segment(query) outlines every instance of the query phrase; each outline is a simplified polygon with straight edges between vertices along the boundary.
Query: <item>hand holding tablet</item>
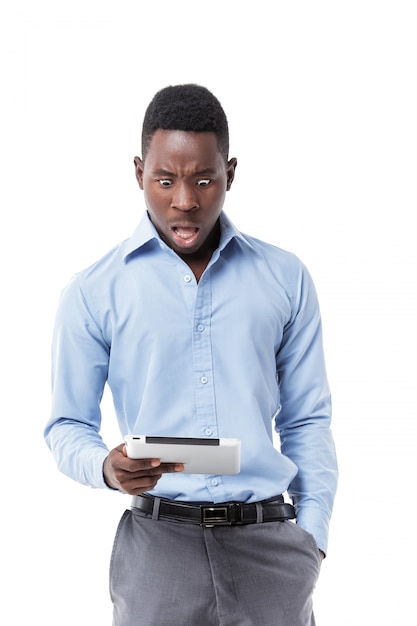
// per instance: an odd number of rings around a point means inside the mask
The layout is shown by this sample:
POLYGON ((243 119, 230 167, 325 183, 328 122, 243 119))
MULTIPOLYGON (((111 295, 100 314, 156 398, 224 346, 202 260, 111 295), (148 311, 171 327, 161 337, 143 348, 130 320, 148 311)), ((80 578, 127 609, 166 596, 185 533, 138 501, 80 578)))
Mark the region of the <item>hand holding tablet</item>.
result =
POLYGON ((127 435, 125 439, 127 455, 131 459, 148 458, 158 458, 163 462, 174 462, 183 463, 185 467, 184 473, 227 475, 240 473, 240 440, 233 438, 217 438, 160 437, 139 435, 127 435))

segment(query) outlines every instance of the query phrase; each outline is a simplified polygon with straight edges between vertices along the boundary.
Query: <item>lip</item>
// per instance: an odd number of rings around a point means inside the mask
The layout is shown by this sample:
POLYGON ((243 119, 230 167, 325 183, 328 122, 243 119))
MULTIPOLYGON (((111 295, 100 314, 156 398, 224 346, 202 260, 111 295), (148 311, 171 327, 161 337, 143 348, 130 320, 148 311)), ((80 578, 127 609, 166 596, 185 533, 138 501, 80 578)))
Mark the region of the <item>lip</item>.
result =
POLYGON ((200 230, 199 227, 192 225, 176 225, 171 227, 172 238, 177 248, 189 248, 195 245, 199 237, 200 230))

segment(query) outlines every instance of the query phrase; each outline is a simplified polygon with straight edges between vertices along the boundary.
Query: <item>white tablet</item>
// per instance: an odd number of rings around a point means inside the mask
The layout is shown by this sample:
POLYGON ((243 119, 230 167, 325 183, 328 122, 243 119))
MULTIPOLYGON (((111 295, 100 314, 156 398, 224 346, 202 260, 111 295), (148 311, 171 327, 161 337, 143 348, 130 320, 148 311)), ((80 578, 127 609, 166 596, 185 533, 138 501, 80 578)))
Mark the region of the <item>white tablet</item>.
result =
POLYGON ((200 438, 166 437, 135 435, 127 435, 125 438, 127 457, 140 459, 149 458, 157 458, 164 462, 175 462, 184 463, 184 473, 227 475, 240 473, 240 440, 233 438, 200 438))

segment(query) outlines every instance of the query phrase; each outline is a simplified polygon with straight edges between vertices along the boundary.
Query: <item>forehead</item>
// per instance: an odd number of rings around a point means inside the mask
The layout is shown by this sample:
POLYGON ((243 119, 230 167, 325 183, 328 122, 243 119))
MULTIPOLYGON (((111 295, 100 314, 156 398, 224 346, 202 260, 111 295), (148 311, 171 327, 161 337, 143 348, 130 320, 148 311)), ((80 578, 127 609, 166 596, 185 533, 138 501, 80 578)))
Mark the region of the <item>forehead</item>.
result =
POLYGON ((158 129, 154 134, 150 143, 145 162, 149 167, 154 167, 157 163, 159 168, 162 163, 179 164, 183 165, 187 163, 209 167, 216 167, 221 163, 225 163, 218 147, 217 136, 212 132, 198 132, 175 130, 166 130, 158 129))

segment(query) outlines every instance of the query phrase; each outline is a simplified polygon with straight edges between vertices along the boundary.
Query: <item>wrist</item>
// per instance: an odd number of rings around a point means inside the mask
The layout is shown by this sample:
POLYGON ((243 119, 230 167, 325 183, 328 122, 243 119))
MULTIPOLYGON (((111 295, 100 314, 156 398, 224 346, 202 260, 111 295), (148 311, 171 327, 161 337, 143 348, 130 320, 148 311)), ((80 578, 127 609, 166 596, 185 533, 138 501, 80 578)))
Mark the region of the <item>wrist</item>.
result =
POLYGON ((111 482, 106 474, 106 464, 108 460, 108 455, 103 462, 102 471, 103 479, 105 484, 108 489, 113 490, 119 491, 119 489, 111 484, 111 482))

